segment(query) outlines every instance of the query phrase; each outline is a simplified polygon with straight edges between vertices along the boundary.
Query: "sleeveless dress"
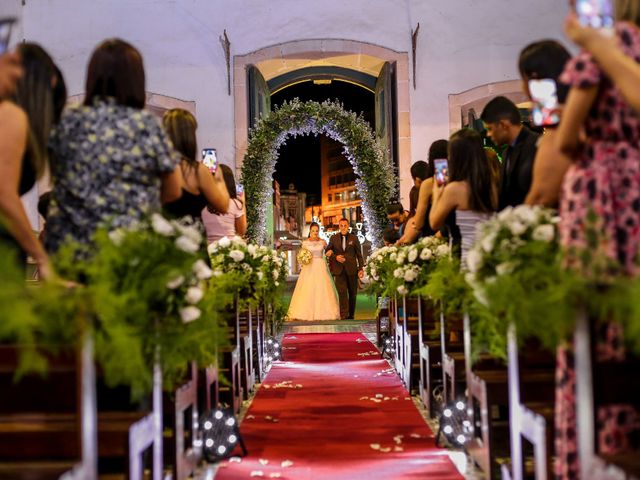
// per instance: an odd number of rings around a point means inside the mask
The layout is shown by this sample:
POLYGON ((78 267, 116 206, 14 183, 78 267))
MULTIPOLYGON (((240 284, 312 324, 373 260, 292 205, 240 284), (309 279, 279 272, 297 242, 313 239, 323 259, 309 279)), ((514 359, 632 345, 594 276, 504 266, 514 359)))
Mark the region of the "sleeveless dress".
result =
POLYGON ((340 312, 338 298, 334 283, 329 271, 324 255, 325 242, 305 240, 301 247, 311 251, 313 258, 310 264, 303 266, 294 290, 288 313, 289 320, 315 321, 322 320, 340 320, 340 312))
POLYGON ((199 222, 201 221, 201 212, 207 206, 207 201, 203 194, 194 194, 183 188, 181 197, 174 201, 164 206, 164 210, 167 215, 176 218, 182 218, 188 216, 199 222))
POLYGON ((459 229, 461 238, 461 264, 463 269, 466 269, 466 257, 474 241, 476 233, 476 224, 489 220, 493 215, 493 213, 479 212, 467 210, 456 210, 456 223, 459 229))

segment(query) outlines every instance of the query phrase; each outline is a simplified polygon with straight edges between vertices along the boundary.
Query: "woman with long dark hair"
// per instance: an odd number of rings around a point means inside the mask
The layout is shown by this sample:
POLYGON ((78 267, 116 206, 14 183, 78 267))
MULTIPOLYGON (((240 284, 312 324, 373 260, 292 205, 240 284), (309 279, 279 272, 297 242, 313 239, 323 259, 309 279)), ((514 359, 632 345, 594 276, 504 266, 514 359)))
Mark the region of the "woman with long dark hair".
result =
POLYGON ((95 230, 102 226, 127 227, 154 211, 159 211, 162 204, 177 199, 181 194, 178 166, 181 160, 158 121, 150 112, 143 110, 145 103, 145 77, 142 56, 131 44, 119 39, 111 39, 101 43, 92 54, 87 73, 84 105, 67 109, 50 140, 50 146, 57 159, 53 170, 54 184, 48 221, 46 242, 48 250, 55 252, 67 241, 73 241, 86 247, 90 247, 95 230))
POLYGON ((228 209, 225 213, 209 206, 201 212, 203 222, 206 230, 208 242, 210 243, 224 237, 243 236, 247 230, 246 211, 242 197, 244 197, 243 193, 237 191, 239 190, 234 177, 233 172, 230 167, 224 164, 220 164, 218 169, 221 173, 229 198, 228 209))
POLYGON ((47 170, 48 160, 47 145, 50 131, 55 119, 54 96, 53 90, 56 86, 63 88, 61 75, 57 75, 57 70, 50 56, 38 45, 31 43, 23 43, 18 48, 24 74, 17 84, 14 99, 0 101, 0 215, 3 223, 0 227, 0 240, 13 246, 20 260, 24 263, 28 254, 35 260, 42 279, 50 279, 52 275, 48 257, 40 242, 34 234, 21 201, 19 197, 32 189, 37 181, 47 170))
POLYGON ((182 194, 180 198, 164 205, 165 212, 174 217, 179 218, 189 216, 200 221, 202 209, 209 205, 218 212, 227 213, 229 197, 220 168, 212 175, 205 165, 197 160, 197 147, 196 136, 197 122, 195 117, 189 112, 183 109, 173 109, 166 112, 163 117, 163 125, 174 147, 182 157, 180 164, 180 179, 182 194))
POLYGON ((301 271, 294 290, 287 315, 290 320, 312 321, 325 320, 340 320, 340 308, 339 301, 333 278, 329 271, 325 256, 326 242, 319 237, 319 223, 313 222, 310 226, 308 239, 303 242, 301 248, 310 252, 311 258, 310 262, 301 266, 301 271))
POLYGON ((448 175, 446 182, 439 186, 434 178, 433 197, 433 202, 429 217, 431 227, 435 230, 441 228, 447 217, 452 211, 456 211, 456 222, 461 232, 461 252, 462 264, 465 265, 466 255, 473 242, 475 235, 475 227, 477 223, 488 219, 495 211, 497 207, 497 187, 487 155, 484 149, 482 139, 478 133, 470 129, 462 129, 452 135, 449 142, 448 175))

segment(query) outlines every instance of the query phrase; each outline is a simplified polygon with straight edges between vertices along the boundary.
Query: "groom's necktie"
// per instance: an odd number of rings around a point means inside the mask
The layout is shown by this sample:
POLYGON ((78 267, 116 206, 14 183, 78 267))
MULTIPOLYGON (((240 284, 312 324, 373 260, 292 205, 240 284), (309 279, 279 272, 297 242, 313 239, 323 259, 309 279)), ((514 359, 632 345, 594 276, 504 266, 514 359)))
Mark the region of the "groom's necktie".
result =
POLYGON ((346 237, 345 235, 341 235, 342 243, 342 248, 344 252, 346 249, 346 237))

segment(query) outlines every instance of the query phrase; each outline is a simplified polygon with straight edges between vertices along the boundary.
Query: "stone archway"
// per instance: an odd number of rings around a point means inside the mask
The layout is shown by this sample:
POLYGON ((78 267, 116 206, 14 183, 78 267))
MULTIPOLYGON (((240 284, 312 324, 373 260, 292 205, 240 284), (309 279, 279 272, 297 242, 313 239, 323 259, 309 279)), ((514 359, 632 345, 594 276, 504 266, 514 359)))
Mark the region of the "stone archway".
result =
POLYGON ((343 144, 345 157, 350 161, 356 175, 356 186, 362 198, 362 208, 374 246, 381 246, 383 230, 387 224, 386 208, 396 189, 393 165, 383 153, 382 147, 374 137, 370 127, 363 118, 343 109, 339 103, 329 102, 320 103, 312 101, 304 102, 285 102, 282 106, 261 119, 252 133, 242 167, 241 182, 244 186, 247 206, 248 237, 263 244, 267 240, 266 223, 269 202, 272 197, 272 179, 278 156, 278 150, 288 136, 323 134, 343 144))
POLYGON ((376 59, 379 63, 396 62, 396 84, 398 173, 400 186, 400 197, 408 199, 409 191, 414 184, 410 174, 410 167, 412 163, 411 146, 409 73, 409 52, 400 52, 381 46, 361 41, 338 39, 307 39, 291 41, 265 47, 243 55, 233 55, 233 86, 235 137, 235 165, 237 173, 241 171, 249 140, 247 89, 247 77, 246 70, 249 65, 256 65, 259 69, 266 65, 289 64, 293 65, 305 58, 321 61, 325 65, 332 65, 335 58, 341 56, 348 56, 352 61, 351 65, 341 65, 356 71, 362 71, 377 76, 376 64, 371 62, 376 59))

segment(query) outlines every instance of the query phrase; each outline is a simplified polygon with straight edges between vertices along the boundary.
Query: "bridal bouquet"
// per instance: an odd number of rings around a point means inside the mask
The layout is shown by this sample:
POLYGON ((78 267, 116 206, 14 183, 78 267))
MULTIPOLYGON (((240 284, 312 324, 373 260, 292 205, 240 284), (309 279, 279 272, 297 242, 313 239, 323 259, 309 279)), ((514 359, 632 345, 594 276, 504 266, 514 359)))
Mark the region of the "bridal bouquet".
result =
POLYGON ((298 262, 302 265, 305 266, 311 263, 312 259, 312 254, 309 250, 305 248, 301 248, 298 252, 296 257, 298 262))

